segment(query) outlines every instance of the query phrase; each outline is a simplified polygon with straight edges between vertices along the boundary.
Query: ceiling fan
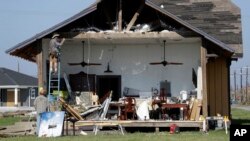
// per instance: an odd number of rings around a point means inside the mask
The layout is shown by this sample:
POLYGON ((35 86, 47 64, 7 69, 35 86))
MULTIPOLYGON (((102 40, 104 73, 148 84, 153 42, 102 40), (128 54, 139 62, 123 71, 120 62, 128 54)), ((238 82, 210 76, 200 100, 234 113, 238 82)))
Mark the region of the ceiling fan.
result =
POLYGON ((83 61, 79 63, 67 63, 72 66, 77 65, 81 65, 82 67, 94 65, 102 65, 99 63, 88 63, 84 61, 84 43, 86 42, 82 41, 83 47, 82 51, 83 49, 83 61))
POLYGON ((170 65, 181 65, 184 63, 174 62, 170 62, 166 61, 165 56, 165 48, 166 40, 163 41, 164 45, 164 60, 160 62, 153 62, 148 64, 153 65, 158 65, 162 64, 163 66, 170 65))

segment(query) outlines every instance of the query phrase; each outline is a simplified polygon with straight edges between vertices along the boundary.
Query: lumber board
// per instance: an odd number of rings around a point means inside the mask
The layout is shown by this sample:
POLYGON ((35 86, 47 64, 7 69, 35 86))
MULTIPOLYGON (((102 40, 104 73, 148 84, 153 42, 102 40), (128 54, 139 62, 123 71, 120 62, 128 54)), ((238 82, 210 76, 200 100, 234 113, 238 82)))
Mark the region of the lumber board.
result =
POLYGON ((197 109, 195 117, 195 120, 198 121, 200 116, 200 112, 202 107, 202 100, 198 100, 197 109))
POLYGON ((198 101, 199 100, 195 99, 193 105, 192 112, 191 113, 190 120, 195 120, 195 118, 198 106, 198 101))
POLYGON ((62 105, 67 111, 68 112, 75 118, 78 120, 83 120, 83 119, 79 113, 77 112, 68 104, 61 98, 59 98, 59 101, 62 105))
POLYGON ((148 120, 144 121, 136 120, 128 120, 130 121, 123 120, 125 121, 119 120, 106 120, 104 121, 80 121, 76 122, 76 126, 88 126, 93 125, 107 126, 120 125, 123 127, 170 127, 171 124, 175 124, 179 126, 180 127, 197 127, 202 128, 202 121, 175 121, 157 120, 148 120))

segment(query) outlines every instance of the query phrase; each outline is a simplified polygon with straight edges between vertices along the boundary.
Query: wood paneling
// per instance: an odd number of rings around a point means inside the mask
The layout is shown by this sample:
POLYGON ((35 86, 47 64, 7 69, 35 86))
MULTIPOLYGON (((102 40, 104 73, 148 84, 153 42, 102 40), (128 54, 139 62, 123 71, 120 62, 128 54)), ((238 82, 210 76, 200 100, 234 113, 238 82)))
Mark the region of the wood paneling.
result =
POLYGON ((207 85, 208 91, 208 100, 209 112, 209 116, 216 116, 217 114, 226 115, 228 116, 229 112, 229 106, 228 108, 229 99, 228 90, 229 86, 228 79, 228 69, 226 59, 222 58, 213 58, 208 60, 207 69, 208 81, 207 85))

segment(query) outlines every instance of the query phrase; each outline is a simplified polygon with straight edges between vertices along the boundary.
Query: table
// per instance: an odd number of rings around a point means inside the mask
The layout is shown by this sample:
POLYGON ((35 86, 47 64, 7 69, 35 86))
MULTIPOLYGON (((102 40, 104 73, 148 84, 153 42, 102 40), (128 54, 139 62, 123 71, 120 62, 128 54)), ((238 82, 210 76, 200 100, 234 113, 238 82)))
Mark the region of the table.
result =
POLYGON ((112 107, 117 107, 118 111, 117 115, 118 113, 118 118, 122 117, 121 116, 121 110, 123 106, 124 108, 125 104, 122 102, 124 101, 111 101, 109 106, 112 107))
POLYGON ((188 119, 187 114, 188 108, 188 104, 175 104, 161 103, 161 107, 163 110, 166 109, 180 108, 180 109, 181 113, 182 111, 184 112, 180 114, 184 115, 183 116, 181 119, 187 120, 188 119))

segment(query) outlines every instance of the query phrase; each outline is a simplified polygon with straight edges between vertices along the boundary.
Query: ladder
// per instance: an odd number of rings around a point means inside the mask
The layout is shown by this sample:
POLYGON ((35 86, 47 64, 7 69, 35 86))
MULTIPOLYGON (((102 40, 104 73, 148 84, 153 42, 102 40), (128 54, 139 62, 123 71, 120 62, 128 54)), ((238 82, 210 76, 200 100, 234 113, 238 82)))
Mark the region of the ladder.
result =
POLYGON ((61 66, 60 61, 60 56, 58 56, 57 68, 57 72, 58 73, 54 74, 49 70, 49 78, 48 93, 48 100, 50 105, 48 109, 49 111, 53 110, 51 108, 52 106, 56 106, 56 109, 54 110, 58 110, 58 103, 57 101, 59 100, 60 88, 60 77, 61 73, 60 75, 61 69, 60 71, 61 66), (56 98, 53 94, 53 91, 57 90, 57 94, 56 98))

